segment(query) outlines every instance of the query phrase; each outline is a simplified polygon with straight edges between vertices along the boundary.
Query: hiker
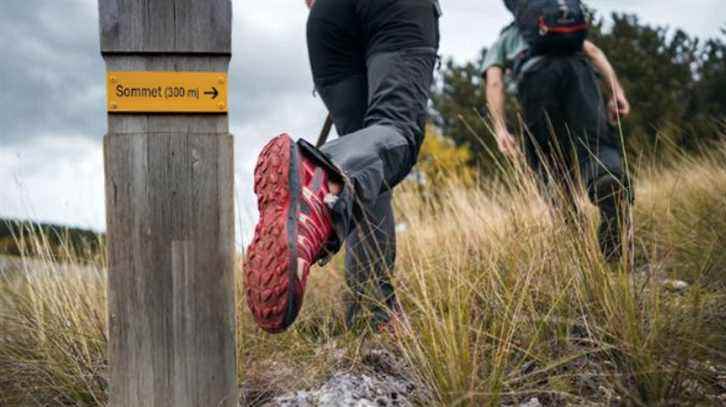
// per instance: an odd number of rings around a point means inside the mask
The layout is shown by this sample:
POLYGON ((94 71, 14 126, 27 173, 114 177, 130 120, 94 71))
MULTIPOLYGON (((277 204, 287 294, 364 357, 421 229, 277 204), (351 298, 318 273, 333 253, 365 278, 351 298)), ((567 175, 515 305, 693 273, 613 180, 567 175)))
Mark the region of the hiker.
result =
POLYGON ((516 156, 519 152, 518 144, 507 128, 505 114, 505 79, 510 79, 515 85, 509 88, 516 93, 522 112, 526 132, 521 142, 526 160, 536 175, 543 194, 551 205, 562 205, 567 213, 579 214, 575 198, 580 185, 586 189, 589 198, 599 209, 602 218, 598 233, 599 247, 608 262, 620 260, 622 253, 622 231, 626 231, 628 243, 632 244, 630 213, 633 196, 629 174, 625 165, 620 137, 612 125, 629 114, 630 106, 614 70, 603 52, 586 38, 589 23, 587 12, 579 0, 504 0, 516 20, 504 29, 495 43, 489 49, 484 60, 483 75, 486 82, 486 97, 499 149, 506 155, 516 156), (601 94, 595 68, 611 88, 611 96, 607 108, 601 94), (556 198, 559 191, 565 202, 556 198))
POLYGON ((346 280, 352 291, 345 323, 351 325, 359 308, 365 281, 375 279, 385 309, 377 309, 374 324, 383 327, 398 309, 390 275, 395 258, 395 227, 391 205, 391 190, 407 176, 414 165, 424 136, 424 127, 439 42, 438 18, 442 14, 437 0, 306 0, 310 11, 307 27, 307 42, 315 89, 332 115, 339 137, 318 149, 302 139, 295 142, 285 133, 269 142, 260 153, 254 175, 260 218, 245 260, 247 303, 259 326, 271 333, 281 332, 293 323, 301 306, 311 264, 323 261, 346 243, 346 280))

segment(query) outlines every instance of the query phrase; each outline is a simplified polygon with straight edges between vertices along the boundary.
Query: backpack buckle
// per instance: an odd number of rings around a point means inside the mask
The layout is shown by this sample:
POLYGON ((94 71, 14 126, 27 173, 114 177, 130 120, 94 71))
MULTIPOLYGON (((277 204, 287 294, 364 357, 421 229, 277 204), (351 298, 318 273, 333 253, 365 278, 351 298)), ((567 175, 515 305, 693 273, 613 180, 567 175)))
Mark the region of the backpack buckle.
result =
POLYGON ((550 30, 545 21, 544 16, 540 16, 538 25, 539 27, 539 35, 544 36, 548 34, 550 30))

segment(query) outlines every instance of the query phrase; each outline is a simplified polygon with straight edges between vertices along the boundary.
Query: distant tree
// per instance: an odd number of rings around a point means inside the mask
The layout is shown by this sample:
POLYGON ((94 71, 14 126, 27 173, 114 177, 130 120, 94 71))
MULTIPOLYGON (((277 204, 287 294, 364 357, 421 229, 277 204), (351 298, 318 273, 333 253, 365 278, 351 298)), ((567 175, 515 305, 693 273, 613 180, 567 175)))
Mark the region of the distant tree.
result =
MULTIPOLYGON (((706 136, 711 135, 726 134, 726 43, 721 39, 710 39, 706 43, 701 56, 701 64, 698 71, 699 77, 694 92, 695 96, 691 103, 688 115, 691 120, 691 130, 693 134, 706 136)), ((722 29, 722 34, 726 39, 726 29, 722 29)))
POLYGON ((445 181, 454 177, 466 184, 473 182, 474 172, 472 168, 472 154, 470 150, 466 145, 458 146, 450 138, 444 137, 436 127, 432 124, 426 125, 426 136, 420 151, 418 162, 416 167, 417 171, 425 177, 427 182, 437 185, 445 181))
POLYGON ((83 261, 93 259, 102 254, 104 235, 88 230, 51 224, 38 223, 8 219, 0 219, 0 255, 39 257, 52 256, 52 260, 61 261, 83 261))
MULTIPOLYGON (((483 48, 476 60, 459 65, 451 59, 447 60, 440 74, 440 83, 432 98, 436 113, 434 121, 441 130, 442 134, 462 146, 466 146, 472 153, 471 163, 485 173, 492 171, 496 168, 496 162, 502 158, 490 127, 485 99, 484 79, 482 73, 484 58, 488 48, 483 48)), ((516 121, 516 103, 512 99, 508 110, 512 122, 516 121)))
POLYGON ((594 26, 590 37, 606 54, 615 66, 633 107, 631 116, 622 122, 623 132, 631 147, 640 150, 657 147, 659 141, 666 140, 668 144, 685 145, 689 138, 685 130, 689 123, 688 112, 696 97, 694 90, 696 85, 695 78, 699 62, 699 40, 691 37, 682 30, 677 30, 671 34, 670 30, 664 27, 653 27, 641 24, 636 15, 612 14, 612 26, 608 31, 603 30, 603 20, 594 26))
POLYGON ((435 122, 442 130, 445 135, 453 140, 456 144, 469 148, 475 157, 477 163, 482 164, 481 156, 485 155, 484 149, 488 146, 497 146, 488 134, 487 123, 479 118, 484 112, 484 90, 482 84, 481 71, 483 64, 483 58, 486 53, 485 47, 477 60, 458 65, 452 59, 448 59, 441 70, 440 84, 434 93, 432 98, 434 107, 436 111, 435 122))

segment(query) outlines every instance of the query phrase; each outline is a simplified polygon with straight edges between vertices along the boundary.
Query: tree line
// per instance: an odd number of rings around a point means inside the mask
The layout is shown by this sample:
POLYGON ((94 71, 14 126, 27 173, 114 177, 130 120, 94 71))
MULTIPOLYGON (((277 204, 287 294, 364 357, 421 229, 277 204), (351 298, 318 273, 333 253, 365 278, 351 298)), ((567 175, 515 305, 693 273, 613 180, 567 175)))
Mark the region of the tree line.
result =
POLYGON ((51 224, 0 218, 0 255, 39 257, 49 258, 59 261, 82 261, 93 258, 99 254, 104 246, 104 235, 90 230, 51 224))

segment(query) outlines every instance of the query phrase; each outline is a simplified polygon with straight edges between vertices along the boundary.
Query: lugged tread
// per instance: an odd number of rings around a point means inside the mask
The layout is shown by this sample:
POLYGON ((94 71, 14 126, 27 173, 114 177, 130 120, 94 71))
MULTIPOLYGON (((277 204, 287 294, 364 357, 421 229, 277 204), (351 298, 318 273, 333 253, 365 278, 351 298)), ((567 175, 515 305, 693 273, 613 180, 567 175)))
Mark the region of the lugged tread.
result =
POLYGON ((255 184, 254 189, 258 199, 258 207, 260 211, 260 221, 255 229, 255 234, 244 265, 247 300, 248 305, 258 324, 264 329, 270 332, 280 332, 288 305, 289 277, 287 272, 290 253, 284 234, 286 230, 286 214, 290 197, 288 181, 289 174, 290 146, 291 141, 287 135, 281 135, 269 142, 263 149, 259 156, 254 175, 255 184))

